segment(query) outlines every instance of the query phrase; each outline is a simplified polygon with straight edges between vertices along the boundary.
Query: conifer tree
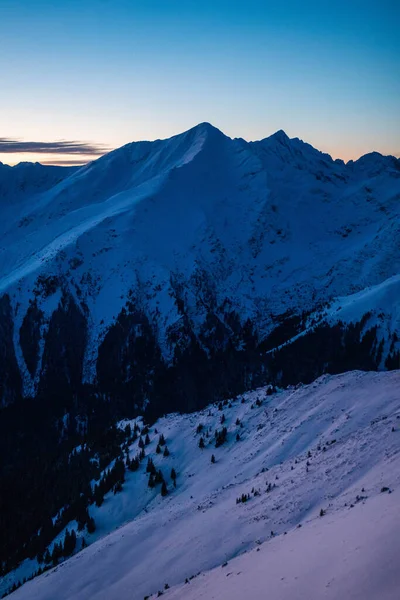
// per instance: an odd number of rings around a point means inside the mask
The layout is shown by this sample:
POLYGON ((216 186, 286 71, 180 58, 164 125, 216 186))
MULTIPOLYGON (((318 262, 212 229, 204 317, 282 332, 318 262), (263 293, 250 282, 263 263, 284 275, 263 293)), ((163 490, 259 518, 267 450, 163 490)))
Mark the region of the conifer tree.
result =
POLYGON ((155 466, 153 461, 149 456, 146 468, 146 472, 148 473, 152 473, 154 475, 156 471, 155 466))
POLYGON ((162 483, 164 480, 161 469, 156 472, 155 479, 155 483, 162 483))
POLYGON ((168 490, 165 481, 162 482, 161 491, 161 496, 165 497, 168 493, 168 490))
POLYGON ((166 445, 164 451, 163 455, 164 457, 168 457, 170 454, 170 453, 167 446, 166 445))

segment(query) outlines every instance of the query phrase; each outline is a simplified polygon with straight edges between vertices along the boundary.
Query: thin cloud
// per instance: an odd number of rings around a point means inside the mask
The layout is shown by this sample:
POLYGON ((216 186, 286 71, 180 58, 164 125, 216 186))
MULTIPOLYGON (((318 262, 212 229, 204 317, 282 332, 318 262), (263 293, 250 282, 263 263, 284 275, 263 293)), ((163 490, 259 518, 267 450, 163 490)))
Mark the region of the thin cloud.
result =
POLYGON ((41 161, 39 162, 43 165, 52 166, 83 166, 87 164, 92 159, 62 159, 58 159, 41 161))
POLYGON ((82 142, 70 141, 39 142, 29 141, 24 141, 7 138, 0 138, 0 153, 14 154, 15 153, 27 153, 44 154, 83 155, 100 156, 109 151, 109 148, 100 144, 82 142))

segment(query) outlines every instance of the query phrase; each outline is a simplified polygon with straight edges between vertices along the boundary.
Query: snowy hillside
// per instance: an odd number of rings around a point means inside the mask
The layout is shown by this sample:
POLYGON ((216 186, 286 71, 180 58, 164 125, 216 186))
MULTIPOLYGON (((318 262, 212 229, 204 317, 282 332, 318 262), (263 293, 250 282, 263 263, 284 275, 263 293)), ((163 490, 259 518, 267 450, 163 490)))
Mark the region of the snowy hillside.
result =
MULTIPOLYGON (((352 372, 336 376, 325 375, 313 383, 271 393, 266 387, 189 415, 170 414, 156 421, 149 431, 149 442, 145 448, 146 456, 137 472, 126 471, 122 492, 106 495, 101 507, 89 507, 97 525, 95 533, 78 532, 77 549, 83 534, 90 546, 66 561, 23 586, 10 597, 33 600, 96 600, 114 598, 134 600, 162 591, 167 583, 172 588, 164 591, 166 598, 242 598, 245 593, 255 598, 264 598, 266 589, 271 600, 290 598, 354 598, 395 600, 400 580, 393 561, 399 550, 398 490, 400 482, 400 370, 387 373, 352 372), (149 489, 146 468, 149 457, 162 472, 169 492, 162 498, 159 484, 149 489), (170 455, 157 454, 156 448, 162 433, 170 455), (215 434, 226 426, 226 440, 218 446, 215 434), (176 488, 170 476, 171 468, 176 470, 176 488)), ((2 589, 37 567, 36 561, 27 561, 3 580, 2 589)), ((131 459, 137 454, 139 439, 128 447, 131 459)))

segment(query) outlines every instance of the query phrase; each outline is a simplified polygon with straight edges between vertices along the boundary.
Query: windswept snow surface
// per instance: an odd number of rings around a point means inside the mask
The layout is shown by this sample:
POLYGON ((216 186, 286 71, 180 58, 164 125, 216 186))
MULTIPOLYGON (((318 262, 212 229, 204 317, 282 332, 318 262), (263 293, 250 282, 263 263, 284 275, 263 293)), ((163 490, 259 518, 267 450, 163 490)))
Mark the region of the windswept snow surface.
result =
MULTIPOLYGON (((150 431, 151 442, 145 451, 162 471, 170 489, 167 498, 161 497, 159 488, 149 490, 145 470, 147 457, 136 474, 128 472, 122 493, 108 494, 101 508, 89 507, 98 528, 92 536, 85 534, 90 546, 55 568, 21 587, 11 596, 17 600, 139 600, 164 588, 165 584, 178 587, 165 592, 165 597, 193 600, 199 598, 259 598, 312 600, 329 599, 397 600, 399 577, 394 561, 400 550, 399 486, 400 482, 400 370, 383 373, 353 372, 335 376, 325 375, 312 384, 266 395, 266 389, 260 389, 235 399, 221 411, 215 406, 190 415, 169 415, 157 421, 150 431), (214 431, 221 428, 222 413, 228 430, 227 443, 215 449, 214 431), (166 458, 154 452, 160 432, 164 434, 171 455, 166 458), (204 450, 198 447, 200 435, 195 432, 199 424, 203 424, 204 450), (169 476, 172 466, 178 473, 176 490, 169 476), (185 579, 218 567, 216 571, 200 575, 184 586, 185 579), (235 502, 243 493, 251 496, 245 504, 235 502), (210 464, 213 453, 217 463, 210 464), (380 491, 388 487, 393 493, 380 491), (321 508, 327 513, 319 517, 321 508)), ((136 441, 129 450, 132 457, 138 452, 136 441)))
POLYGON ((235 559, 226 566, 200 575, 186 584, 167 591, 166 599, 171 600, 242 600, 248 598, 255 600, 321 600, 398 600, 400 593, 400 574, 398 560, 400 553, 400 520, 399 516, 400 494, 397 490, 394 494, 372 498, 368 503, 357 505, 353 510, 343 511, 306 524, 303 528, 293 530, 286 536, 277 537, 261 547, 235 559))

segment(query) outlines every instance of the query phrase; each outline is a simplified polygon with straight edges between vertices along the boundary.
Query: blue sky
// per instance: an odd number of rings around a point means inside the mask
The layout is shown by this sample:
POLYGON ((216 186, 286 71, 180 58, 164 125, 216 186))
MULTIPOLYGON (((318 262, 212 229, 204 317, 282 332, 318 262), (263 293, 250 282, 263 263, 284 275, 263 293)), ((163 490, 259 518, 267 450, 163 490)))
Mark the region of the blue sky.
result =
POLYGON ((24 146, 16 154, 6 141, 53 142, 61 140, 90 142, 91 146, 115 147, 133 140, 167 137, 207 120, 231 136, 257 140, 283 128, 291 137, 299 137, 336 157, 355 158, 371 150, 400 155, 400 3, 396 0, 288 0, 284 2, 249 0, 245 2, 156 0, 63 0, 0 0, 0 139, 0 161, 12 163, 25 159, 56 162, 60 160, 88 160, 78 152, 65 156, 63 146, 54 154, 36 152, 37 146, 24 146))

